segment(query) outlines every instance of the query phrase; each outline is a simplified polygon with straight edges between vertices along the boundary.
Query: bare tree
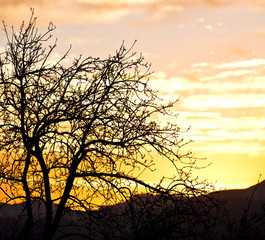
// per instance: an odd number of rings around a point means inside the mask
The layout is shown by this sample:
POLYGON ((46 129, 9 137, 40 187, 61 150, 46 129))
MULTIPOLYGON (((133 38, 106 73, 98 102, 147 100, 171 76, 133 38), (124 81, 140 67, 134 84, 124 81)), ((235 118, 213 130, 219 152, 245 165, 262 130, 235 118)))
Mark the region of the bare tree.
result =
POLYGON ((0 164, 1 200, 7 203, 17 201, 25 202, 26 215, 23 239, 32 239, 34 220, 33 202, 38 199, 44 203, 45 211, 44 229, 41 238, 46 240, 53 239, 67 208, 86 211, 92 210, 103 204, 108 205, 127 199, 137 192, 139 187, 147 192, 184 195, 194 194, 195 189, 190 179, 191 169, 196 163, 190 152, 181 154, 180 148, 186 144, 180 136, 181 131, 175 121, 177 115, 170 112, 175 102, 163 102, 149 86, 150 65, 144 62, 143 57, 136 54, 131 48, 127 50, 123 44, 115 53, 106 59, 77 57, 70 65, 64 63, 69 51, 57 61, 52 61, 51 56, 57 44, 56 40, 50 44, 55 26, 50 22, 47 32, 41 33, 36 26, 36 19, 32 13, 29 23, 23 23, 17 33, 12 27, 11 34, 4 23, 4 30, 7 40, 5 52, 1 53, 0 64, 0 143, 1 159, 0 164), (154 171, 155 161, 153 151, 159 156, 159 161, 169 161, 176 170, 176 177, 171 179, 167 186, 161 182, 157 184, 150 184, 142 180, 142 171, 154 171), (159 114, 165 117, 171 117, 173 122, 166 124, 160 123, 154 119, 159 114))

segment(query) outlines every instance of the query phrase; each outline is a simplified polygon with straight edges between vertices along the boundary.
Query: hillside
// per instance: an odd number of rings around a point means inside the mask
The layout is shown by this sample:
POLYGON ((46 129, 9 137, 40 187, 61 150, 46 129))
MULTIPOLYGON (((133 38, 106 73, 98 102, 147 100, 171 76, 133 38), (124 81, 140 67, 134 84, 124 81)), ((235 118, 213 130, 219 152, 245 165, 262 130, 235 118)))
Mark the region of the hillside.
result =
POLYGON ((233 214, 233 216, 239 218, 241 213, 242 215, 244 211, 245 210, 249 209, 249 213, 253 214, 256 212, 262 212, 265 202, 265 180, 260 183, 245 189, 237 189, 218 191, 209 195, 213 196, 211 197, 223 199, 227 203, 227 207, 233 214))
MULTIPOLYGON (((97 211, 92 211, 87 213, 75 211, 67 211, 62 219, 60 228, 55 239, 67 239, 71 240, 94 239, 103 240, 107 239, 120 240, 124 239, 128 240, 133 239, 155 239, 210 240, 237 240, 252 239, 261 240, 265 239, 265 213, 264 209, 265 197, 265 180, 259 184, 245 189, 240 189, 219 191, 211 193, 205 196, 190 198, 183 198, 148 195, 139 195, 135 196, 126 203, 121 203, 113 206, 103 207, 97 211)), ((0 240, 19 239, 19 233, 22 229, 25 222, 24 203, 13 205, 1 205, 0 212, 0 240)), ((45 207, 43 203, 37 201, 33 203, 34 220, 34 234, 36 240, 41 233, 44 223, 45 211, 45 207)))

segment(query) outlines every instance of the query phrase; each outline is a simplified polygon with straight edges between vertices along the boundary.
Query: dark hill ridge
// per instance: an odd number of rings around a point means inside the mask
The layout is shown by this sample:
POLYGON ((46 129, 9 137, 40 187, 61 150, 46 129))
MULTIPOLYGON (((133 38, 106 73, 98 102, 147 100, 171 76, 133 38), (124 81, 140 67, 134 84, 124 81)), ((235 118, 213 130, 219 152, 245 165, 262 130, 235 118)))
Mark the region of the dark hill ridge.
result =
POLYGON ((217 196, 226 201, 229 203, 232 202, 237 202, 237 204, 242 203, 247 203, 248 205, 249 201, 250 201, 254 203, 264 203, 265 205, 265 180, 262 182, 245 189, 234 189, 217 191, 212 193, 210 193, 210 196, 216 197, 217 196))
MULTIPOLYGON (((56 236, 62 239, 76 240, 89 239, 108 240, 153 239, 212 240, 245 240, 249 239, 254 240, 265 240, 265 181, 260 183, 245 189, 237 189, 217 191, 204 196, 193 198, 170 198, 145 194, 135 196, 126 203, 121 203, 111 206, 103 207, 97 211, 92 211, 87 213, 68 210, 65 214, 61 222, 61 227, 56 236), (79 235, 68 237, 61 237, 66 234, 73 233, 79 235), (81 237, 81 235, 86 236, 90 238, 81 237)), ((23 213, 24 203, 10 205, 0 205, 0 240, 15 239, 19 239, 17 232, 21 231, 24 225, 25 213, 23 213)), ((43 226, 45 214, 45 207, 43 203, 39 201, 33 202, 34 221, 36 225, 34 228, 35 239, 39 239, 43 226)), ((53 209, 56 210, 56 204, 53 209)))
POLYGON ((254 196, 255 200, 265 201, 265 180, 261 182, 245 189, 232 189, 216 191, 216 192, 210 194, 218 194, 222 196, 222 197, 226 199, 237 198, 250 198, 254 191, 254 196))

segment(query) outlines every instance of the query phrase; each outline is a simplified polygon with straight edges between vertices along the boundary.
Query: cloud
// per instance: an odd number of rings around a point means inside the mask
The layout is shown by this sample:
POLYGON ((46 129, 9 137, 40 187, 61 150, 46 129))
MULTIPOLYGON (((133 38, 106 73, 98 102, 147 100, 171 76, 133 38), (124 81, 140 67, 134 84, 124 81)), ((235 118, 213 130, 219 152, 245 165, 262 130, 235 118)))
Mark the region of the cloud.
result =
POLYGON ((201 67, 208 67, 210 64, 207 62, 199 62, 201 63, 196 63, 192 64, 193 69, 194 68, 201 67))
MULTIPOLYGON (((254 6, 260 6, 259 1, 253 1, 239 0, 236 2, 229 0, 114 0, 116 1, 108 0, 60 0, 56 1, 50 0, 2 0, 1 3, 0 15, 7 20, 18 21, 17 16, 23 15, 28 11, 30 7, 36 8, 38 10, 38 14, 45 18, 49 17, 49 20, 53 20, 57 23, 71 22, 82 23, 109 23, 109 21, 118 21, 128 16, 134 16, 139 21, 151 21, 167 19, 176 13, 186 8, 192 8, 200 6, 211 8, 235 6, 239 7, 243 4, 248 4, 254 6)), ((204 19, 201 18, 200 21, 204 19)))
MULTIPOLYGON (((35 4, 44 4, 42 3, 46 2, 46 0, 23 0, 25 1, 17 0, 1 0, 1 7, 12 6, 18 6, 32 4, 32 5, 35 4)), ((48 0, 47 0, 48 3, 50 1, 48 0)))
POLYGON ((231 68, 251 68, 255 67, 265 66, 265 59, 259 58, 261 59, 253 59, 241 61, 237 61, 226 63, 218 64, 220 65, 215 66, 216 69, 231 68))
POLYGON ((194 95, 187 98, 184 103, 184 107, 188 109, 196 109, 200 111, 207 110, 211 108, 226 109, 232 109, 239 108, 243 107, 243 108, 247 107, 251 108, 262 107, 265 105, 265 101, 264 96, 261 96, 254 93, 255 94, 244 94, 240 93, 238 94, 226 93, 225 93, 217 95, 215 94, 206 94, 194 95))
POLYGON ((253 74, 253 71, 244 69, 243 70, 241 69, 235 69, 237 70, 228 71, 224 71, 212 76, 206 77, 202 79, 205 81, 209 81, 217 79, 221 79, 228 78, 244 76, 248 75, 253 74))
POLYGON ((181 127, 186 126, 191 126, 192 131, 188 132, 187 137, 198 142, 197 147, 201 150, 212 144, 212 150, 217 149, 217 144, 221 150, 225 149, 229 152, 233 151, 236 153, 244 146, 249 146, 250 149, 255 148, 259 154, 264 148, 253 146, 253 142, 258 144, 262 141, 265 141, 265 130, 263 124, 263 120, 265 117, 264 107, 265 103, 265 77, 265 58, 254 58, 238 61, 230 61, 218 63, 208 62, 202 62, 194 63, 190 69, 191 73, 187 73, 181 76, 169 77, 164 73, 156 74, 150 82, 154 81, 156 89, 160 89, 158 95, 162 97, 174 97, 178 96, 180 100, 175 107, 175 111, 179 113, 179 122, 181 127), (200 69, 200 72, 192 71, 195 69, 200 69))
POLYGON ((210 25, 205 25, 204 28, 209 31, 213 31, 213 26, 209 24, 210 25))
POLYGON ((170 77, 165 73, 160 72, 153 75, 150 82, 155 89, 159 89, 168 96, 173 96, 177 93, 183 97, 189 97, 189 95, 206 94, 219 94, 223 92, 234 94, 247 94, 256 93, 257 95, 261 95, 265 93, 265 77, 264 79, 265 71, 265 58, 257 58, 240 61, 235 61, 219 63, 207 62, 200 62, 192 64, 191 68, 181 75, 170 77))
POLYGON ((214 7, 227 6, 231 4, 233 2, 230 0, 201 0, 201 3, 208 6, 209 7, 214 7))

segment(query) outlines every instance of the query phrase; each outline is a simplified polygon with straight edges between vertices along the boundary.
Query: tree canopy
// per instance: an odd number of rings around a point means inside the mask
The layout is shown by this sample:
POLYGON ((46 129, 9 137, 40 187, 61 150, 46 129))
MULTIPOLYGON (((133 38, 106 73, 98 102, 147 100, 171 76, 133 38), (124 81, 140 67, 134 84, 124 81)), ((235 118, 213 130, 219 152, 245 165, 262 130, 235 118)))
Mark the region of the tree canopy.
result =
POLYGON ((26 203, 27 216, 24 231, 24 239, 32 239, 33 212, 32 201, 39 200, 45 204, 45 224, 43 239, 51 239, 57 230, 66 208, 88 211, 98 207, 98 202, 94 199, 102 199, 101 204, 112 204, 129 198, 137 192, 139 185, 148 192, 164 194, 179 194, 183 195, 196 194, 190 172, 196 161, 190 152, 180 154, 180 149, 185 143, 180 135, 181 131, 176 122, 177 115, 170 112, 175 102, 165 102, 160 99, 157 92, 150 88, 148 81, 151 73, 149 64, 131 48, 127 49, 124 44, 112 55, 105 59, 81 56, 72 60, 71 64, 64 63, 69 51, 55 61, 51 57, 58 42, 51 39, 55 27, 51 22, 43 34, 36 26, 36 19, 33 13, 28 23, 23 23, 17 32, 12 28, 11 34, 5 24, 4 26, 7 42, 5 50, 0 56, 0 166, 1 200, 7 203, 20 200, 26 203), (177 175, 166 185, 161 183, 151 184, 141 178, 142 171, 153 171, 156 160, 151 156, 153 151, 160 156, 158 161, 169 161, 175 169, 177 175), (171 117, 172 121, 166 124, 157 120, 157 113, 164 117, 171 117), (54 203, 58 204, 55 211, 53 207, 54 203))

